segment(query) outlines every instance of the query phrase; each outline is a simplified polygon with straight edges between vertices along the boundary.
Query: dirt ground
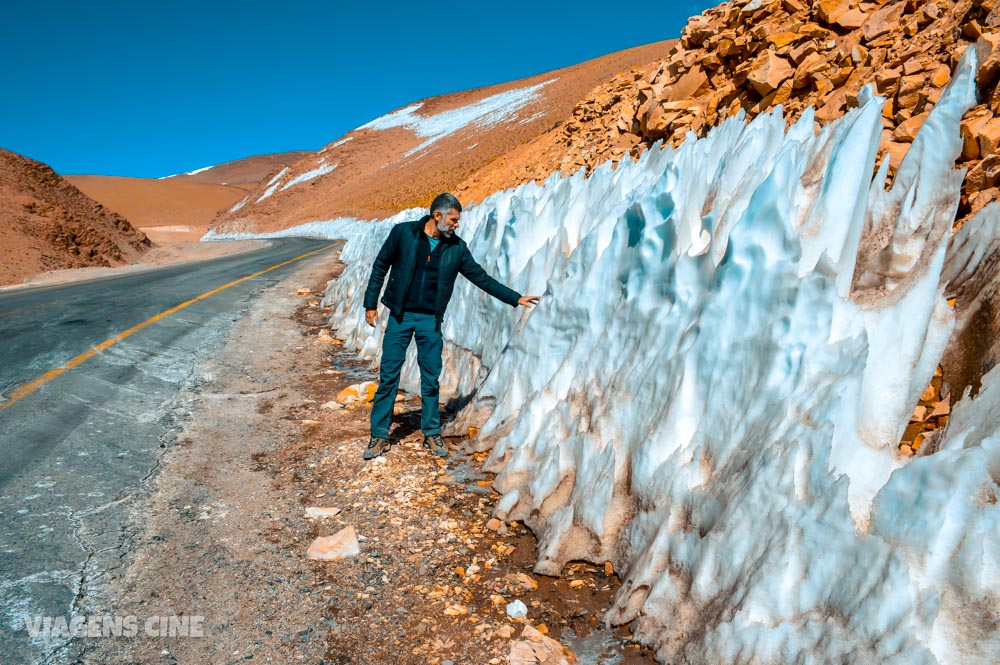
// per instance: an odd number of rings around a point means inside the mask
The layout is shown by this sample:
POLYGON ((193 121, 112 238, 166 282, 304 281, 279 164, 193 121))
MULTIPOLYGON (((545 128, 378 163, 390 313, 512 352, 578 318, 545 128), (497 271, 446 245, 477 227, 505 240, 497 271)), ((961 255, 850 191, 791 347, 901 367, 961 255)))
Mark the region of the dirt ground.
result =
POLYGON ((178 398, 178 427, 150 496, 136 511, 140 545, 124 575, 113 582, 117 615, 204 615, 204 638, 99 639, 80 661, 86 663, 234 663, 238 662, 356 664, 505 664, 526 622, 566 645, 582 664, 652 663, 651 654, 629 641, 628 628, 604 628, 602 614, 619 582, 613 571, 589 564, 572 564, 559 579, 532 574, 535 540, 523 525, 489 522, 498 495, 480 468, 484 455, 469 453, 466 439, 451 439, 452 455, 439 459, 420 447, 419 397, 404 397, 392 436, 400 441, 385 456, 367 463, 360 457, 367 440, 369 405, 360 403, 341 408, 324 407, 343 387, 376 378, 331 338, 318 300, 327 282, 338 271, 329 263, 315 262, 263 294, 233 329, 223 351, 201 368, 199 381, 178 398), (350 525, 357 531, 361 555, 328 563, 307 560, 306 550, 315 537, 333 534, 350 525), (519 598, 528 608, 526 621, 507 618, 507 604, 519 598), (307 507, 329 508, 330 517, 306 518, 307 507), (298 287, 311 287, 310 296, 296 296, 298 287))

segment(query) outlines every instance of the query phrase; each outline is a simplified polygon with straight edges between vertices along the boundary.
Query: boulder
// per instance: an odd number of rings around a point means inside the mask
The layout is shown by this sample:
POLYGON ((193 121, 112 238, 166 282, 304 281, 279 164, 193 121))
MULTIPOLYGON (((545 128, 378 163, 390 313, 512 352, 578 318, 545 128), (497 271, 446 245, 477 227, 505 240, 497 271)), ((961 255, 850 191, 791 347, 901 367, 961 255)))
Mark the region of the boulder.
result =
POLYGON ((774 45, 775 47, 780 48, 793 43, 802 37, 797 32, 786 31, 774 34, 767 37, 767 41, 774 45))
POLYGON ((980 158, 979 138, 983 128, 992 117, 992 113, 986 107, 980 106, 966 114, 960 125, 960 133, 963 143, 961 159, 966 161, 980 158))
POLYGON ((512 643, 509 658, 510 665, 577 665, 578 661, 575 655, 557 641, 548 637, 532 626, 526 625, 521 635, 521 639, 512 643))
POLYGON ((787 60, 771 51, 767 51, 757 62, 756 66, 751 69, 747 78, 758 94, 764 96, 775 90, 786 80, 790 78, 795 74, 795 70, 787 60))
POLYGON ((968 191, 982 191, 997 186, 1000 181, 1000 155, 995 154, 991 154, 986 156, 969 170, 966 177, 966 186, 968 191))
POLYGON ((991 118, 987 122, 980 126, 977 138, 978 146, 980 155, 987 155, 998 151, 1000 147, 1000 118, 991 118))
POLYGON ((854 30, 861 27, 865 22, 867 18, 866 14, 859 9, 851 9, 839 16, 833 23, 847 30, 854 30))
POLYGON ((900 108, 911 109, 917 107, 924 95, 923 90, 926 80, 922 74, 901 77, 899 90, 896 97, 897 103, 900 108))
MULTIPOLYGON (((969 198, 969 202, 970 214, 974 214, 986 205, 1000 198, 1000 189, 994 187, 989 189, 973 193, 969 198)), ((941 404, 947 404, 947 402, 941 402, 941 404)), ((936 413, 931 415, 940 415, 936 413)))
POLYGON ((377 382, 371 381, 358 384, 355 384, 341 390, 335 398, 336 402, 345 405, 357 402, 372 402, 378 386, 377 382))
POLYGON ((978 89, 983 90, 994 86, 1000 73, 1000 33, 983 33, 975 43, 979 65, 976 80, 978 89))
POLYGON ((707 76, 699 65, 696 65, 682 76, 671 86, 668 101, 674 101, 690 99, 704 93, 709 87, 709 80, 707 76))
POLYGON ((850 10, 850 4, 849 0, 819 0, 814 6, 817 16, 824 22, 828 24, 834 24, 838 18, 850 10))
POLYGON ((904 11, 905 3, 901 1, 893 3, 887 4, 871 14, 867 18, 864 22, 862 29, 862 34, 865 42, 872 42, 887 34, 893 29, 897 27, 904 11))
POLYGON ((915 138, 920 128, 924 123, 929 115, 929 112, 925 112, 918 115, 912 116, 904 122, 900 124, 892 134, 892 140, 899 143, 911 143, 915 138))

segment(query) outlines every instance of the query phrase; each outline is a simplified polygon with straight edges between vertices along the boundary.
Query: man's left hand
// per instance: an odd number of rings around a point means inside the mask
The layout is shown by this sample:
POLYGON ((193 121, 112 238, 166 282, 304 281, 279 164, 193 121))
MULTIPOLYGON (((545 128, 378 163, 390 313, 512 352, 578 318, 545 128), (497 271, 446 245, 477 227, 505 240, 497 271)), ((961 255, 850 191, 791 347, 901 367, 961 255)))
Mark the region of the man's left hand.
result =
POLYGON ((531 308, 539 302, 541 296, 533 295, 529 295, 520 297, 517 304, 524 307, 531 308))

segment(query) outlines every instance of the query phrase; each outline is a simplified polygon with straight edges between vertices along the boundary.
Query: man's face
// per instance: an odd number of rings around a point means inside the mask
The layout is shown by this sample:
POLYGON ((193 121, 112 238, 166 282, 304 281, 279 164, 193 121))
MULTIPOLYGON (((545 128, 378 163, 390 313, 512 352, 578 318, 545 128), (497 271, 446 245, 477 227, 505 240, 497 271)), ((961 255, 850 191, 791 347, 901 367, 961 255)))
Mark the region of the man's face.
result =
POLYGON ((461 214, 456 209, 452 209, 445 215, 439 211, 435 211, 434 216, 438 231, 446 237, 451 237, 458 228, 461 214))

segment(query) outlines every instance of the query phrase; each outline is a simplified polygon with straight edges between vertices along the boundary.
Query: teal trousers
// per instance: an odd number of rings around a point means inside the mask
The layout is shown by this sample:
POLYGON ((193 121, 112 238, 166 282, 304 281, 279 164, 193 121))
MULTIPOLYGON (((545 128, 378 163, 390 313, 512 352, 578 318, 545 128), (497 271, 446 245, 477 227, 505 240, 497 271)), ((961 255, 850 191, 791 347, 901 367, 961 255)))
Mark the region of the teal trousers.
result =
POLYGON ((390 429, 394 403, 397 394, 401 371, 411 338, 415 337, 420 375, 422 407, 421 414, 421 428, 425 437, 441 432, 439 405, 439 377, 442 370, 442 337, 435 315, 406 312, 399 318, 390 315, 383 338, 379 386, 375 394, 371 413, 370 436, 388 438, 390 429))

